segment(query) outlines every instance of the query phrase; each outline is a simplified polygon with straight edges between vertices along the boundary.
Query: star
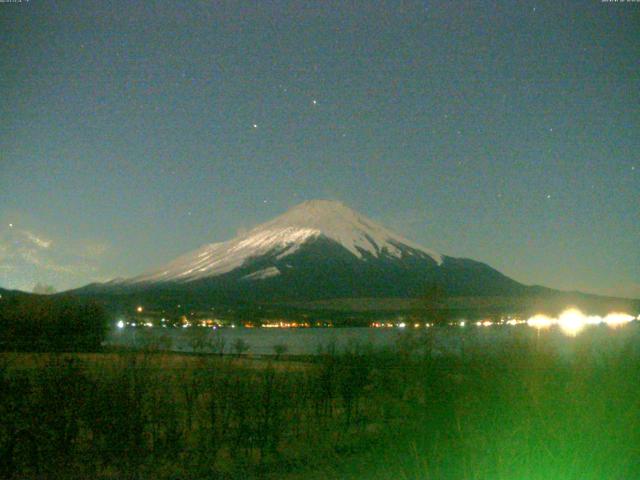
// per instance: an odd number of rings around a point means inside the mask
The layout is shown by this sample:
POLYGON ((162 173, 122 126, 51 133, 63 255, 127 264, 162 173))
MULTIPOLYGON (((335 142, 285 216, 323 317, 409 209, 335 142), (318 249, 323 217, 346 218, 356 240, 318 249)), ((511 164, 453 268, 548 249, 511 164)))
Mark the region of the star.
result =
POLYGON ((258 125, 254 123, 253 125, 252 123, 253 128, 256 129, 258 128, 258 125))
POLYGON ((13 223, 9 223, 9 228, 13 228, 14 227, 13 223))
POLYGON ((315 99, 312 100, 313 105, 317 105, 317 100, 315 99))
POLYGON ((546 197, 548 199, 550 199, 552 195, 551 194, 547 194, 546 197))

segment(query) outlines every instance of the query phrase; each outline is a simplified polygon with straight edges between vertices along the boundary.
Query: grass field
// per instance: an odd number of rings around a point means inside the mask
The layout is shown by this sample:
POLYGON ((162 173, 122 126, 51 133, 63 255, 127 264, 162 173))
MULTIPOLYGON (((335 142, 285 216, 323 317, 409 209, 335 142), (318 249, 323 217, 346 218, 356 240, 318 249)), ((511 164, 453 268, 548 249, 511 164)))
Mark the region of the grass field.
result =
POLYGON ((277 479, 559 479, 640 479, 640 358, 633 347, 593 353, 588 332, 575 339, 577 355, 562 359, 542 345, 516 340, 490 358, 479 351, 466 351, 463 357, 428 358, 416 353, 426 336, 413 345, 404 344, 391 351, 372 351, 361 345, 341 354, 327 353, 306 361, 258 359, 144 352, 117 352, 97 354, 1 354, 0 359, 0 477, 4 478, 215 479, 254 478, 277 479))

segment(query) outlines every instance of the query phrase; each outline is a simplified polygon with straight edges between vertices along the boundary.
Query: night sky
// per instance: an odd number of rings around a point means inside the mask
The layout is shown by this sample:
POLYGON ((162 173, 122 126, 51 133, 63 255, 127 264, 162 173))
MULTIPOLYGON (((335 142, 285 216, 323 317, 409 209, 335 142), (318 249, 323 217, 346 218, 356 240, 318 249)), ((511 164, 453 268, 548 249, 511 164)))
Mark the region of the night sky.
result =
POLYGON ((399 233, 439 252, 483 261, 521 282, 640 298, 640 3, 609 3, 598 0, 473 2, 192 2, 42 1, 4 2, 0 6, 0 286, 30 290, 38 281, 61 290, 99 280, 141 273, 205 243, 224 240, 309 198, 337 199, 399 233))

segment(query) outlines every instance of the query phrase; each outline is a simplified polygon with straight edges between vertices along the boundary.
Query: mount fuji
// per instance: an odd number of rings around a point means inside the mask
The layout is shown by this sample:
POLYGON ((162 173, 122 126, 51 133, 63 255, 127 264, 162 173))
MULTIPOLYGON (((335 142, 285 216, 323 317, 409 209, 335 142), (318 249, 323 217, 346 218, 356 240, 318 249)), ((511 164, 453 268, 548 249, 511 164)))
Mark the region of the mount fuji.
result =
POLYGON ((240 268, 246 268, 253 264, 257 267, 265 266, 258 260, 270 257, 266 268, 250 268, 250 272, 241 278, 248 280, 261 280, 278 275, 290 268, 290 257, 319 241, 330 242, 334 248, 340 247, 350 253, 354 260, 373 261, 383 258, 400 260, 405 255, 413 255, 442 265, 442 256, 407 240, 364 217, 339 202, 317 200, 303 203, 271 221, 258 226, 247 233, 229 241, 207 245, 183 256, 156 271, 131 279, 130 283, 164 282, 168 281, 187 282, 223 275, 240 268))
POLYGON ((449 295, 464 296, 490 296, 519 294, 530 288, 511 279, 485 264, 472 260, 442 255, 398 235, 337 201, 313 200, 295 206, 280 216, 228 241, 205 245, 155 270, 132 278, 91 285, 75 291, 79 293, 137 293, 170 295, 173 299, 188 298, 199 303, 235 299, 245 301, 304 301, 340 298, 406 298, 419 297, 435 287, 449 295))

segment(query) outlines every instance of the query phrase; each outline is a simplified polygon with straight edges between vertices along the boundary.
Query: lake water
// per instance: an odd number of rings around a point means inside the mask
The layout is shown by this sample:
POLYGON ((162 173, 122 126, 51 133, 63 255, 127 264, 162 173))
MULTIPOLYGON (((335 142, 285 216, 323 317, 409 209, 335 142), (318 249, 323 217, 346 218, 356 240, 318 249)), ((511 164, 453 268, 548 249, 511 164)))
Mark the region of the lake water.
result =
MULTIPOLYGON (((545 330, 537 330, 526 325, 481 327, 473 326, 458 327, 450 326, 415 329, 383 328, 303 328, 281 329, 259 328, 223 328, 216 331, 208 330, 209 335, 218 335, 224 339, 225 353, 232 353, 234 342, 241 338, 249 347, 248 354, 259 355, 273 355, 275 345, 286 345, 288 355, 313 355, 326 348, 335 348, 338 352, 355 345, 367 346, 376 349, 386 348, 398 349, 409 344, 427 345, 433 355, 448 354, 457 354, 470 349, 480 349, 488 353, 495 352, 515 341, 528 342, 556 350, 562 355, 573 355, 579 348, 582 352, 586 349, 594 353, 620 350, 625 347, 640 351, 640 322, 633 322, 615 329, 605 325, 588 326, 574 337, 568 336, 556 327, 545 330)), ((192 331, 180 328, 165 328, 127 327, 122 329, 115 329, 110 332, 107 343, 114 346, 137 347, 165 336, 170 339, 169 349, 173 351, 192 352, 192 331)))

